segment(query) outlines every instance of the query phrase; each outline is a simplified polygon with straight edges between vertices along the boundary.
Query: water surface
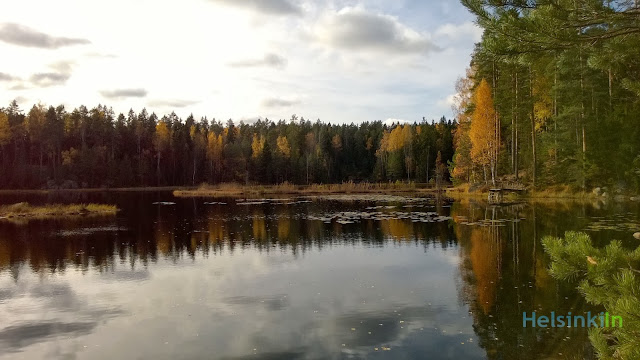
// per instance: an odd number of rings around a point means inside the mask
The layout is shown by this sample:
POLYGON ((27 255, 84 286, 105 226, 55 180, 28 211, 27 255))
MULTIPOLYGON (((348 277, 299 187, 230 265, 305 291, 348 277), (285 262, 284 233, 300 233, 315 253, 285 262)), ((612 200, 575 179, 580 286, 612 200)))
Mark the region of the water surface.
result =
POLYGON ((594 359, 585 328, 544 329, 522 328, 522 312, 582 312, 592 310, 570 284, 556 282, 547 273, 548 260, 539 241, 544 235, 561 235, 567 230, 586 230, 601 244, 615 237, 633 246, 629 229, 639 224, 638 204, 589 204, 543 203, 494 207, 481 202, 410 198, 341 197, 328 199, 175 199, 168 193, 82 193, 0 197, 0 202, 115 202, 122 210, 116 218, 33 221, 26 223, 0 222, 0 359, 148 359, 581 359, 594 359))

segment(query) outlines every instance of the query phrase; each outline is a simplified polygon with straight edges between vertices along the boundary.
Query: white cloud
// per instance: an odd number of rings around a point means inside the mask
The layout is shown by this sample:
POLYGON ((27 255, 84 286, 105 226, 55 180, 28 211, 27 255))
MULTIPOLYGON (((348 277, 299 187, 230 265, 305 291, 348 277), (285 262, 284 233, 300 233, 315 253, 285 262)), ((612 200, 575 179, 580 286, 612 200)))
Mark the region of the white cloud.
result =
POLYGON ((435 36, 439 38, 443 38, 446 40, 469 40, 475 42, 479 42, 481 39, 483 31, 478 25, 472 22, 468 21, 460 24, 454 24, 450 23, 444 24, 438 27, 435 32, 435 36))
POLYGON ((286 58, 277 54, 271 53, 266 53, 263 58, 254 58, 241 60, 237 60, 229 63, 229 66, 239 68, 243 68, 260 67, 264 66, 278 68, 283 68, 286 66, 287 62, 286 58))
POLYGON ((90 41, 86 39, 76 38, 62 37, 50 35, 20 24, 12 23, 0 24, 0 40, 13 45, 38 48, 51 49, 55 49, 66 46, 90 44, 90 41))
POLYGON ((457 94, 451 94, 439 100, 438 99, 437 105, 443 107, 450 107, 454 105, 455 103, 455 99, 457 94))
POLYGON ((391 118, 387 118, 383 123, 389 126, 396 124, 401 124, 412 123, 413 121, 402 119, 391 118))
MULTIPOLYGON (((109 2, 74 0, 22 0, 0 13, 0 23, 20 24, 48 37, 88 40, 74 46, 44 47, 17 46, 0 40, 3 79, 0 83, 0 107, 18 96, 53 105, 65 103, 71 108, 81 105, 94 106, 105 101, 117 112, 146 108, 160 114, 175 109, 179 116, 193 115, 220 119, 289 118, 292 110, 306 118, 343 122, 383 119, 408 119, 435 118, 450 114, 450 106, 444 106, 440 94, 452 94, 456 78, 463 75, 478 32, 467 13, 460 13, 453 18, 442 15, 439 5, 431 8, 409 2, 365 1, 366 5, 343 7, 353 1, 331 0, 244 0, 240 2, 225 0, 187 0, 172 2, 113 0, 109 2), (153 5, 153 16, 139 16, 153 5), (143 90, 128 94, 117 90, 143 90), (75 11, 59 12, 60 7, 75 11), (49 16, 56 12, 55 21, 49 16)), ((463 10, 461 5, 452 3, 448 10, 453 13, 463 10)))
POLYGON ((330 47, 351 51, 374 51, 382 53, 388 52, 388 55, 426 53, 440 50, 432 41, 428 33, 419 32, 403 24, 395 17, 388 15, 371 12, 361 8, 346 7, 336 12, 331 12, 323 17, 313 30, 312 36, 321 43, 330 47))
POLYGON ((270 15, 294 15, 298 16, 302 14, 302 9, 295 2, 287 0, 209 0, 213 3, 215 3, 247 9, 255 11, 259 13, 270 15))
POLYGON ((125 88, 123 89, 103 90, 99 92, 102 96, 108 99, 117 99, 133 97, 135 98, 140 97, 145 97, 148 93, 146 89, 140 88, 125 88))
POLYGON ((270 97, 270 98, 263 99, 261 105, 266 108, 275 108, 292 107, 292 106, 301 104, 301 101, 298 99, 291 99, 274 97, 270 97))

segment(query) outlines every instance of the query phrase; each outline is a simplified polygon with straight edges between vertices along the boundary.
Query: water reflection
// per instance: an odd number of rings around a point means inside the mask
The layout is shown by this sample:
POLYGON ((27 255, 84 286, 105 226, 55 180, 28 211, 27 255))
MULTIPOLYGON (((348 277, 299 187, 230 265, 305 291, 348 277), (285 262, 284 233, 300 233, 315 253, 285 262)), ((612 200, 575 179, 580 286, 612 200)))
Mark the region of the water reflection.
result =
MULTIPOLYGON (((367 201, 335 202, 261 201, 255 204, 237 204, 233 198, 207 204, 201 199, 173 199, 167 194, 84 194, 84 201, 116 202, 122 210, 116 219, 85 219, 30 222, 28 226, 0 222, 0 342, 0 356, 22 358, 76 357, 83 358, 130 357, 131 353, 157 358, 404 358, 459 359, 593 359, 585 329, 535 329, 522 327, 522 312, 589 311, 588 306, 574 289, 551 279, 539 239, 545 235, 557 235, 569 229, 584 229, 604 214, 619 213, 638 221, 638 208, 579 205, 527 204, 499 207, 476 201, 438 202, 432 199, 378 203, 367 201), (176 201, 173 205, 152 204, 159 201, 176 201)), ((599 229, 600 241, 605 241, 614 229, 599 229)))

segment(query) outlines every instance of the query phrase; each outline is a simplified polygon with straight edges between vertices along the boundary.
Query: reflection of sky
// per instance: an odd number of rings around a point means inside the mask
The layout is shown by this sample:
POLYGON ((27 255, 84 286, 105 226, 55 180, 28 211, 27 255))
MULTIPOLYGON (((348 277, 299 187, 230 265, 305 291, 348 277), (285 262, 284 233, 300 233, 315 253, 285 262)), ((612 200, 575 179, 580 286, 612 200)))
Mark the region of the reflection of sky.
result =
POLYGON ((478 345, 466 307, 460 303, 456 286, 458 259, 455 251, 444 251, 438 246, 426 249, 410 244, 394 244, 382 248, 357 245, 335 245, 300 255, 275 251, 267 253, 248 249, 206 258, 199 256, 194 260, 187 257, 178 261, 161 259, 132 273, 127 258, 112 271, 101 274, 92 269, 83 272, 72 270, 49 276, 35 275, 24 269, 16 282, 7 272, 0 275, 0 314, 3 320, 0 330, 0 349, 6 358, 47 358, 60 357, 100 359, 105 358, 220 358, 239 359, 257 354, 261 358, 414 358, 428 355, 430 359, 485 358, 478 345))

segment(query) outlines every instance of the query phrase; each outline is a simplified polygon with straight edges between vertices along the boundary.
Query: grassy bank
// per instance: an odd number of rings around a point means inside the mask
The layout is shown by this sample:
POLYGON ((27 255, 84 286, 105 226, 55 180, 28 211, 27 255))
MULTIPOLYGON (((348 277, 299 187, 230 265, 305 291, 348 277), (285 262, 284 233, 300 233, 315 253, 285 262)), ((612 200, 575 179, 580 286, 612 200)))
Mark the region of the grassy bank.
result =
POLYGON ((568 199, 591 200, 595 200, 603 197, 595 194, 595 193, 586 191, 573 189, 569 186, 563 185, 554 186, 540 189, 531 190, 527 192, 526 197, 538 199, 568 199))
POLYGON ((23 202, 18 204, 0 206, 0 219, 32 218, 41 219, 64 217, 81 216, 115 215, 119 209, 114 205, 96 204, 49 204, 38 206, 34 206, 23 202))
POLYGON ((286 183, 275 185, 245 185, 230 183, 215 185, 203 185, 196 189, 188 189, 174 190, 173 195, 179 197, 212 197, 262 195, 306 195, 329 194, 370 193, 380 193, 378 194, 409 192, 433 192, 435 189, 413 183, 361 183, 348 182, 339 184, 325 184, 297 185, 286 183))
MULTIPOLYGON (((567 185, 555 185, 533 189, 528 186, 527 190, 519 193, 509 193, 505 194, 505 199, 513 200, 517 199, 524 200, 580 200, 587 200, 591 201, 608 199, 621 200, 635 199, 636 197, 629 195, 624 196, 620 195, 611 196, 603 192, 598 192, 581 190, 567 185)), ((472 186, 469 184, 462 184, 457 186, 446 189, 446 195, 455 198, 487 198, 489 193, 490 185, 480 185, 472 186)))

